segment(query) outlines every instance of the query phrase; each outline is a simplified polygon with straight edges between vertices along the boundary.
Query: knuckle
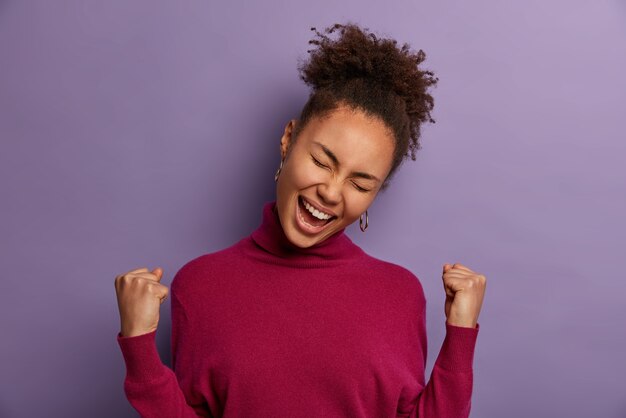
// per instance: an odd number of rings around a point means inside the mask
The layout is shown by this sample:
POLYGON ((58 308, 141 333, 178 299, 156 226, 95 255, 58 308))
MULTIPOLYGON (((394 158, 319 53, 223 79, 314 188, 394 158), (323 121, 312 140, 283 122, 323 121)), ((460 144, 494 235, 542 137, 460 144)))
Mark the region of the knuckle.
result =
POLYGON ((163 292, 162 288, 165 287, 159 283, 149 279, 145 279, 145 285, 149 291, 150 291, 155 294, 159 294, 163 292))
POLYGON ((120 275, 117 280, 117 281, 121 287, 122 286, 128 285, 131 279, 132 278, 128 276, 130 275, 124 274, 124 275, 120 275))

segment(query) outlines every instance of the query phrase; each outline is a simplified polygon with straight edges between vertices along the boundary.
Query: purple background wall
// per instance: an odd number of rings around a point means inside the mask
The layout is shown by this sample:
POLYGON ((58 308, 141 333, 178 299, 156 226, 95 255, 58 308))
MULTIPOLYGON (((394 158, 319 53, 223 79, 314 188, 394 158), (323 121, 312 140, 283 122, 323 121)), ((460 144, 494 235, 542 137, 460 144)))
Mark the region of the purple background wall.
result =
MULTIPOLYGON (((355 223, 346 230, 353 240, 374 256, 404 265, 420 277, 428 298, 429 357, 427 379, 445 333, 441 264, 458 261, 489 277, 476 352, 472 417, 626 417, 625 235, 626 185, 624 118, 626 103, 626 4, 622 1, 502 1, 286 2, 114 1, 68 0, 60 2, 0 0, 0 175, 1 197, 0 408, 1 417, 137 417, 123 394, 124 363, 115 339, 120 326, 113 283, 115 275, 139 267, 164 267, 167 286, 178 268, 193 257, 232 245, 259 225, 262 203, 275 197, 273 177, 279 162, 278 142, 286 121, 298 115, 309 91, 296 72, 297 58, 306 58, 311 25, 320 28, 349 19, 428 53, 425 65, 441 78, 434 91, 436 124, 425 126, 418 160, 405 162, 389 191, 380 195, 369 212, 370 226, 364 235, 355 223)), ((169 365, 169 301, 163 305, 157 340, 163 361, 169 365)))

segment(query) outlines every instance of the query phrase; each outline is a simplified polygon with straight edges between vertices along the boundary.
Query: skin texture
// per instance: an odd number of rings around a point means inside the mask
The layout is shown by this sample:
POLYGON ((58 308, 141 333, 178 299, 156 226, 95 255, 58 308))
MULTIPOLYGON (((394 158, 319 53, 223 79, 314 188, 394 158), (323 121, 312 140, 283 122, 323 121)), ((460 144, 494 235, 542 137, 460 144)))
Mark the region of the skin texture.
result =
POLYGON ((115 286, 120 317, 121 336, 130 337, 144 334, 157 330, 160 306, 169 294, 169 288, 160 282, 164 271, 159 267, 151 271, 144 267, 129 271, 116 277, 115 286))
POLYGON ((446 322, 452 325, 463 327, 475 328, 477 324, 485 293, 487 278, 482 274, 478 273, 459 263, 452 265, 446 263, 443 267, 443 272, 442 277, 444 289, 446 294, 445 307, 446 322))
POLYGON ((285 234, 292 243, 302 248, 310 247, 357 220, 372 203, 391 167, 394 145, 392 134, 381 120, 368 116, 363 112, 345 107, 340 107, 324 118, 315 118, 310 121, 292 146, 292 132, 298 120, 290 120, 286 126, 280 144, 281 159, 285 159, 277 183, 276 197, 278 213, 285 234), (299 195, 319 204, 332 211, 337 217, 321 233, 312 235, 301 230, 296 222, 296 213, 299 195), (321 142, 336 155, 340 165, 336 166, 319 145, 313 143, 321 142), (380 181, 372 180, 349 175, 355 171, 366 172, 377 177, 380 181), (318 166, 312 158, 314 157, 326 167, 318 166), (366 192, 359 190, 357 186, 369 190, 366 192))

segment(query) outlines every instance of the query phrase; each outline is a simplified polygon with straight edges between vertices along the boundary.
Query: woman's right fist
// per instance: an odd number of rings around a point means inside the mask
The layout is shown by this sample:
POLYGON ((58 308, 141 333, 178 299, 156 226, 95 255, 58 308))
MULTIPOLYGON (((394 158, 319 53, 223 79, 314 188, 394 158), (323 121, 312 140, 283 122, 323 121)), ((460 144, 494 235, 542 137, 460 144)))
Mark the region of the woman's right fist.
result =
POLYGON ((160 305, 168 295, 169 289, 160 283, 163 272, 161 268, 156 267, 151 273, 147 268, 136 269, 115 277, 115 283, 121 326, 121 336, 126 337, 136 336, 151 332, 157 329, 160 305))

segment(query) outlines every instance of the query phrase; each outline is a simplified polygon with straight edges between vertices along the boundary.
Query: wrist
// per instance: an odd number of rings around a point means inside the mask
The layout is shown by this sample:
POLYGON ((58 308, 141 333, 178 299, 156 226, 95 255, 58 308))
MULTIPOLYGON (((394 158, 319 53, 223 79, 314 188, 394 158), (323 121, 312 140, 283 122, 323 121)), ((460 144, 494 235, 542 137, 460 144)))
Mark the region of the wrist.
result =
POLYGON ((457 326, 459 327, 476 328, 477 321, 453 319, 448 318, 446 321, 449 325, 457 326))

